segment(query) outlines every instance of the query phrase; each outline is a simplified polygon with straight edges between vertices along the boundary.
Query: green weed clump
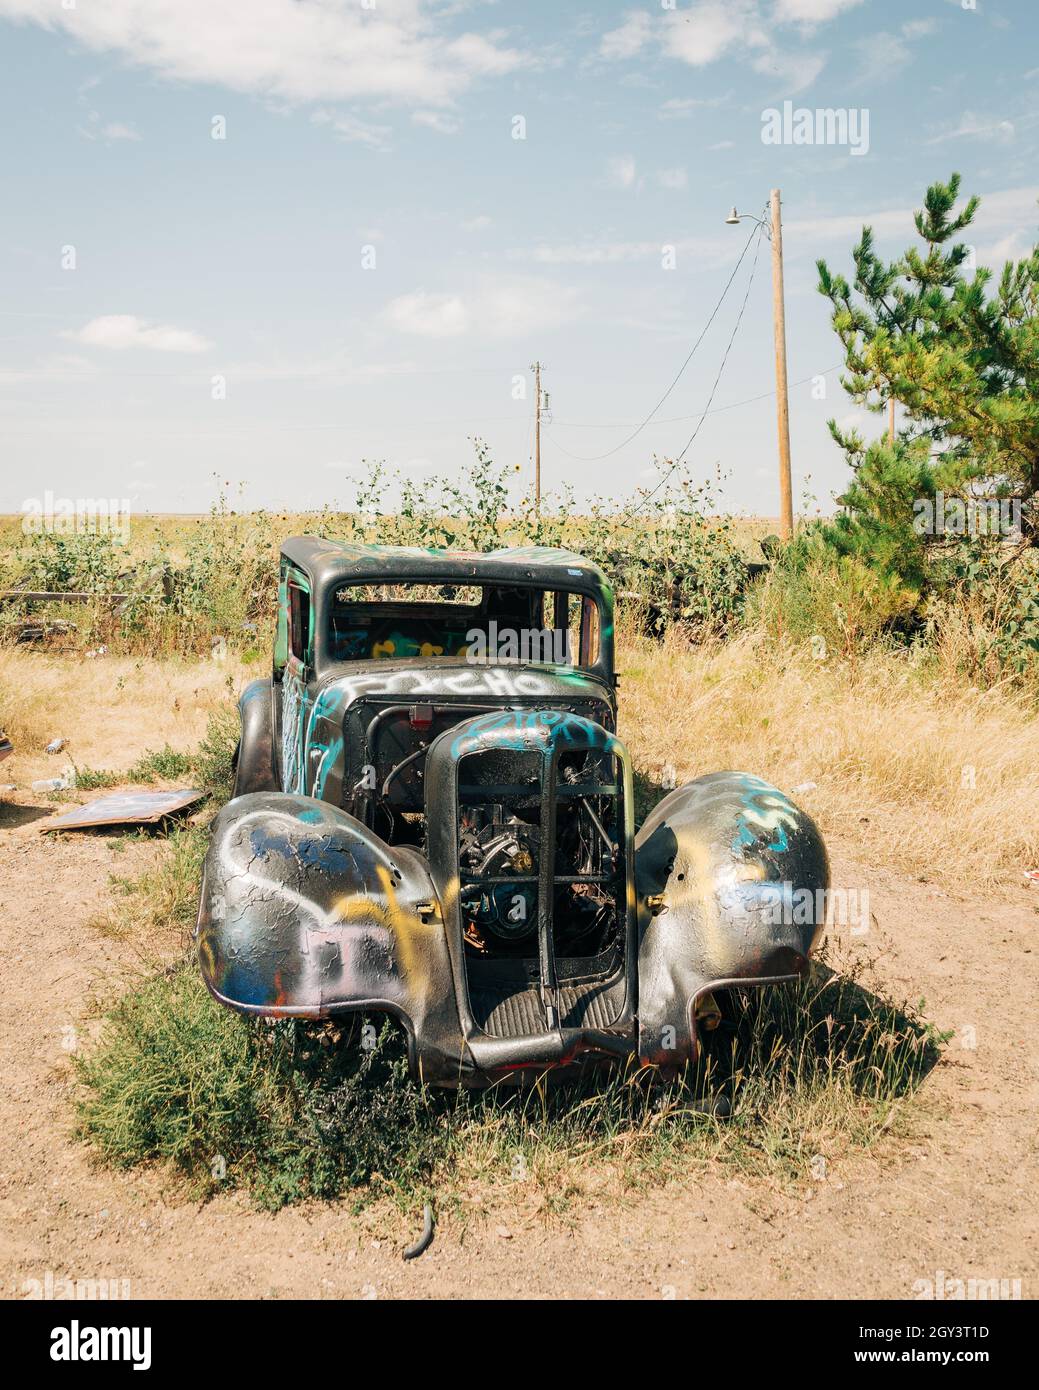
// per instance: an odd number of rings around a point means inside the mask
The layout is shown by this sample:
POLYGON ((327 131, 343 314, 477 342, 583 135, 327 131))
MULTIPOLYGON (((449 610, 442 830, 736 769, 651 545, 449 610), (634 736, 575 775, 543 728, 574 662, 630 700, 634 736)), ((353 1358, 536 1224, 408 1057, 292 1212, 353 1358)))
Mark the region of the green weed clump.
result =
POLYGON ((115 1165, 162 1164, 181 1175, 195 1194, 241 1186, 265 1207, 307 1198, 386 1198, 405 1211, 435 1195, 441 1208, 470 1209, 508 1191, 560 1215, 587 1191, 623 1193, 712 1162, 787 1182, 805 1174, 819 1154, 832 1158, 876 1141, 893 1123, 937 1057, 942 1040, 914 1009, 896 1008, 847 978, 822 975, 794 986, 728 998, 725 1021, 687 1075, 664 1085, 643 1069, 587 1072, 579 1081, 477 1092, 433 1092, 409 1080, 403 1035, 389 1022, 355 1020, 347 1027, 250 1020, 231 1013, 211 1000, 191 959, 128 993, 109 1013, 97 1047, 79 1061, 79 1132, 104 1161, 115 1165))
POLYGON ((233 788, 240 723, 237 707, 228 702, 209 715, 205 736, 194 754, 174 750, 168 742, 161 749, 148 751, 136 760, 125 773, 88 767, 76 768, 76 788, 83 790, 96 790, 124 784, 151 783, 158 781, 190 781, 218 804, 230 798, 233 788))
POLYGON ((194 760, 191 755, 174 750, 167 742, 162 749, 145 753, 131 766, 126 775, 127 780, 133 782, 153 782, 157 780, 178 780, 190 775, 194 766, 194 760))
POLYGON ((84 1092, 78 1107, 80 1130, 105 1160, 119 1167, 161 1161, 185 1176, 195 1191, 212 1192, 223 1186, 245 1185, 262 1205, 277 1206, 304 1196, 329 1197, 377 1182, 379 1173, 393 1174, 393 1183, 405 1187, 429 1174, 438 1142, 427 1097, 406 1080, 406 1062, 385 1028, 371 1049, 343 1049, 290 1023, 267 1025, 246 1020, 214 1004, 192 963, 153 978, 127 996, 111 1011, 98 1049, 76 1064, 84 1092))
MULTIPOLYGON (((679 622, 695 633, 723 634, 738 624, 749 579, 746 554, 755 544, 732 518, 718 514, 713 489, 694 485, 684 468, 667 468, 667 487, 642 489, 629 499, 595 499, 585 515, 578 514, 569 488, 536 504, 532 493, 516 494, 512 467, 494 460, 484 440, 473 439, 474 458, 458 480, 415 481, 372 461, 356 486, 352 508, 291 515, 237 511, 224 491, 205 518, 134 523, 129 543, 114 535, 0 535, 0 563, 11 586, 32 590, 83 592, 96 597, 84 605, 48 604, 43 616, 73 624, 61 643, 87 649, 105 644, 113 654, 204 655, 227 650, 250 662, 262 657, 274 624, 280 543, 287 536, 304 533, 353 541, 488 551, 509 545, 559 546, 579 551, 598 562, 650 631, 661 632, 679 622), (382 510, 392 496, 393 511, 382 510)), ((9 605, 7 615, 14 624, 29 614, 30 606, 9 605)))

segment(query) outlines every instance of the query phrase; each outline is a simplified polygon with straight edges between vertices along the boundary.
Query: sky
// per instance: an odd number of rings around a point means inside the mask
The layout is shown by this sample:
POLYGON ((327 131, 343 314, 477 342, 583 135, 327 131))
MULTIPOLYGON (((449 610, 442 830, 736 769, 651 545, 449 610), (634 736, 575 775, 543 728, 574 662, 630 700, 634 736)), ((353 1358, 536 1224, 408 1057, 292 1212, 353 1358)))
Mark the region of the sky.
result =
POLYGON ((825 426, 829 416, 880 434, 884 421, 859 411, 839 387, 841 352, 816 282, 818 257, 845 272, 863 222, 874 226, 880 250, 894 257, 909 244, 926 185, 957 170, 983 204, 968 238, 981 265, 1027 252, 1039 234, 1039 4, 1034 0, 607 0, 76 0, 0 0, 0 512, 20 511, 30 498, 127 498, 135 511, 205 512, 226 485, 245 505, 301 509, 349 504, 372 459, 420 480, 459 477, 479 435, 522 490, 532 482, 534 392, 529 365, 540 359, 549 408, 541 436, 544 489, 570 486, 580 502, 654 486, 696 431, 683 460, 695 480, 720 479, 722 506, 737 513, 776 515, 778 502, 770 248, 751 221, 725 225, 730 206, 760 217, 773 187, 781 188, 795 507, 830 510, 848 471, 825 426), (791 141, 797 111, 846 112, 845 143, 791 141), (703 333, 745 245, 749 248, 711 324, 703 333))

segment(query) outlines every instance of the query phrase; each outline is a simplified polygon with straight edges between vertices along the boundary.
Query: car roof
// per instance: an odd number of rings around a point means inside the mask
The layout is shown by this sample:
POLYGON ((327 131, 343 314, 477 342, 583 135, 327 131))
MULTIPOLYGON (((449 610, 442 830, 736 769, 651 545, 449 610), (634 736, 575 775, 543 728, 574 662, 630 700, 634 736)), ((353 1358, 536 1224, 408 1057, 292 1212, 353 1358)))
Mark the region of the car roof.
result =
POLYGON ((415 546, 373 545, 303 536, 284 540, 281 555, 304 571, 316 586, 328 583, 385 581, 394 577, 434 582, 442 580, 517 583, 529 582, 547 587, 611 590, 603 571, 591 561, 566 549, 538 546, 506 547, 490 552, 415 546))

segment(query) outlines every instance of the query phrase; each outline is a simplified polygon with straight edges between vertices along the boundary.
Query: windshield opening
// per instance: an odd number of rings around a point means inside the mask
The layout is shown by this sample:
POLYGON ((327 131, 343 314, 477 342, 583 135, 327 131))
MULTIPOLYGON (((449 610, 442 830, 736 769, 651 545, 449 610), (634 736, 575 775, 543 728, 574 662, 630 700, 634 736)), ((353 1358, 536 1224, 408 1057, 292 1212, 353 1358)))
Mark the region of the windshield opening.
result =
POLYGON ((329 657, 333 661, 422 659, 463 659, 473 664, 544 664, 586 668, 595 665, 599 655, 599 607, 588 595, 516 585, 431 584, 394 582, 383 584, 340 585, 333 591, 326 618, 329 657))

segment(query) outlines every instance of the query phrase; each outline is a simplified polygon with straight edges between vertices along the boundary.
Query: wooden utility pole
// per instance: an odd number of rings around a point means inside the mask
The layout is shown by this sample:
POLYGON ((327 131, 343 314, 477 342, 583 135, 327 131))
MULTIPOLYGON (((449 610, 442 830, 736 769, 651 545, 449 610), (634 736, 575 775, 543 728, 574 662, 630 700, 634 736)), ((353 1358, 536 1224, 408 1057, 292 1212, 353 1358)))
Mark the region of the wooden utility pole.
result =
POLYGON ((780 189, 772 189, 770 196, 770 227, 772 250, 772 281, 773 285, 775 364, 777 393, 777 417, 780 473, 780 535, 783 540, 789 541, 793 533, 793 520, 786 346, 780 189))
POLYGON ((536 514, 540 515, 541 489, 541 425, 542 403, 541 378, 541 365, 539 360, 532 365, 535 377, 536 410, 535 433, 535 508, 536 514))

